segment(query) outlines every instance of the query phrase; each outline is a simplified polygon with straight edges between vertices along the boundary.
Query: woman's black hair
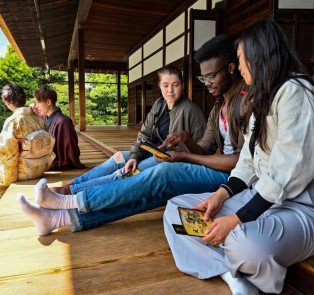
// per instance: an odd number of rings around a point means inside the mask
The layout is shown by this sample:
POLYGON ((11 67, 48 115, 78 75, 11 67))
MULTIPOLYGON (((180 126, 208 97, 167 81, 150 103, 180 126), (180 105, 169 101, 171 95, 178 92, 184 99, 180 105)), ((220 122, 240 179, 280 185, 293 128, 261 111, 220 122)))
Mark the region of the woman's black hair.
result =
POLYGON ((8 102, 12 104, 16 107, 22 107, 25 105, 26 101, 26 95, 22 87, 16 84, 7 84, 9 85, 5 85, 2 90, 3 98, 8 102))
POLYGON ((253 144, 259 144, 264 151, 268 151, 267 140, 267 125, 266 118, 269 112, 271 105, 276 94, 280 87, 288 80, 292 78, 305 89, 314 92, 307 88, 296 73, 305 72, 305 68, 300 61, 289 45, 283 29, 273 21, 269 20, 262 20, 247 28, 236 42, 242 49, 247 67, 251 74, 252 84, 247 95, 248 105, 246 114, 242 119, 242 125, 244 134, 248 133, 249 119, 253 112, 255 119, 253 131, 253 144))

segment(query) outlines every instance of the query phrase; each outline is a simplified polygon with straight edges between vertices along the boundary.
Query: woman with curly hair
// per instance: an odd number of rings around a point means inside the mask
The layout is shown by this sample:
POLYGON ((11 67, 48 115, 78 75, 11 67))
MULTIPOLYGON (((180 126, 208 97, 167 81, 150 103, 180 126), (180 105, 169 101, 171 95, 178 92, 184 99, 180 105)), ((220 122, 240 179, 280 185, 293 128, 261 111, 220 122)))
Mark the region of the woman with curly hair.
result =
POLYGON ((41 117, 34 113, 30 107, 25 107, 26 100, 26 96, 23 88, 16 84, 11 84, 3 87, 1 97, 3 102, 13 113, 4 123, 2 131, 0 135, 0 188, 7 187, 14 181, 31 179, 39 177, 49 168, 55 156, 52 151, 54 140, 47 132, 41 132, 48 130, 45 122, 41 117), (41 143, 40 151, 36 150, 34 143, 37 138, 37 145, 41 143), (31 143, 33 138, 36 138, 32 145, 31 143))

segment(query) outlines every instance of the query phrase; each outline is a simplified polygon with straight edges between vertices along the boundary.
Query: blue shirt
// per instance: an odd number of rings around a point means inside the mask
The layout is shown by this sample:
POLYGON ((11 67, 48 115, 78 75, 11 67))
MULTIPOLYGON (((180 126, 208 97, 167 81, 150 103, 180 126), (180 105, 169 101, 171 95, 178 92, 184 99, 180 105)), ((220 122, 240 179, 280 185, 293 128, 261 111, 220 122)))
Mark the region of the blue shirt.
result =
POLYGON ((57 107, 55 111, 52 113, 50 117, 49 118, 46 114, 44 118, 48 127, 49 128, 56 114, 61 111, 60 108, 61 107, 57 107))

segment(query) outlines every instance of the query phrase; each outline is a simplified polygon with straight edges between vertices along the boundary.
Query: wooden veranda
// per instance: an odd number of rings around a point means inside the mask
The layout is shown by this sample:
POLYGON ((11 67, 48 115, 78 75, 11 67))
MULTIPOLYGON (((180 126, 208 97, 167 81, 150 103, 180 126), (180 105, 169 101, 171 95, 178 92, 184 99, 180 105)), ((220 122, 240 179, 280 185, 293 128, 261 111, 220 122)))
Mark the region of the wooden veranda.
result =
MULTIPOLYGON (((0 294, 8 295, 25 294, 101 294, 120 295, 127 294, 160 295, 185 294, 202 295, 231 294, 226 284, 219 278, 214 278, 207 280, 198 280, 179 271, 176 267, 164 234, 162 220, 163 208, 140 214, 87 231, 72 234, 69 227, 58 230, 47 236, 39 237, 31 221, 19 210, 16 200, 16 193, 21 192, 34 202, 33 194, 35 185, 39 179, 12 183, 0 201, 0 294)), ((72 179, 105 160, 116 150, 126 150, 130 148, 130 139, 135 139, 139 127, 114 127, 88 126, 86 132, 79 134, 79 144, 81 151, 81 161, 90 168, 82 170, 54 171, 46 172, 44 176, 48 179, 49 186, 57 186, 69 183, 72 179)), ((305 293, 301 293, 287 284, 282 294, 312 294, 313 259, 308 260, 291 268, 287 283, 295 285, 301 284, 305 293)))
MULTIPOLYGON (((0 293, 5 295, 30 294, 128 294, 231 294, 227 286, 218 278, 211 280, 201 281, 185 275, 177 270, 163 232, 162 218, 163 208, 146 213, 141 214, 91 230, 74 234, 70 232, 70 228, 63 228, 47 236, 39 237, 31 221, 19 210, 16 200, 16 194, 21 191, 33 202, 34 187, 38 179, 12 183, 0 201, 0 293)), ((86 135, 97 139, 95 144, 101 144, 97 140, 104 141, 104 147, 113 151, 129 149, 130 145, 130 139, 134 139, 138 131, 137 127, 88 127, 86 135), (110 147, 105 137, 110 134, 110 147)), ((108 159, 108 155, 96 148, 88 142, 83 137, 79 136, 79 141, 82 162, 90 167, 94 166, 108 159)), ((44 173, 50 186, 56 186, 68 183, 74 178, 90 168, 83 170, 53 171, 44 173)))

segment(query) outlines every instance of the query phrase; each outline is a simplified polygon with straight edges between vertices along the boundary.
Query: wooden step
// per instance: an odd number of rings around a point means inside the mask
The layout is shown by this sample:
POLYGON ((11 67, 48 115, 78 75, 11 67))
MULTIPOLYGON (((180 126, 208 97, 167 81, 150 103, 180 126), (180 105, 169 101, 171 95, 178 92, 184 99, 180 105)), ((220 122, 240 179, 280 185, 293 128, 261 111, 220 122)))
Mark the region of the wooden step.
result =
POLYGON ((306 295, 313 295, 314 293, 314 255, 306 260, 298 263, 290 267, 289 267, 286 279, 286 283, 306 295))

